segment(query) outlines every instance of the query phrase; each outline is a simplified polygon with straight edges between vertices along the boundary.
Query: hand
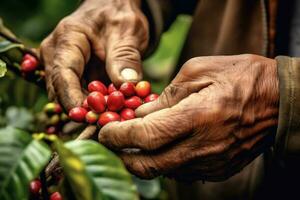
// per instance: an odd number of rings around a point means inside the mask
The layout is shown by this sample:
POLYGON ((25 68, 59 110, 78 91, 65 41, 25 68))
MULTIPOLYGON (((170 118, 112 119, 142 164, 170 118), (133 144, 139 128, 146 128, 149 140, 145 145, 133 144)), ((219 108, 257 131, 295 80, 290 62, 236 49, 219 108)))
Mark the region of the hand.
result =
POLYGON ((277 126, 279 93, 276 60, 254 55, 237 55, 235 56, 215 56, 194 58, 185 63, 176 77, 156 101, 145 104, 136 110, 137 116, 143 117, 128 121, 111 123, 101 129, 99 136, 99 141, 109 148, 117 151, 128 169, 133 173, 143 178, 152 178, 159 175, 164 175, 178 179, 188 181, 200 179, 214 181, 226 179, 239 171, 261 153, 273 144, 274 132, 270 132, 277 126), (139 150, 133 152, 124 149, 138 148, 139 150))
MULTIPOLYGON (((123 82, 128 81, 136 82, 142 79, 141 56, 148 44, 148 23, 145 17, 140 10, 140 0, 124 0, 120 1, 102 0, 85 0, 79 8, 72 14, 61 21, 54 30, 43 42, 41 46, 41 57, 45 65, 47 89, 51 100, 58 100, 67 110, 82 103, 84 96, 80 81, 85 70, 85 65, 89 62, 91 57, 96 56, 99 61, 105 62, 107 74, 114 84, 119 85, 123 82)), ((101 68, 101 66, 96 67, 101 68)))

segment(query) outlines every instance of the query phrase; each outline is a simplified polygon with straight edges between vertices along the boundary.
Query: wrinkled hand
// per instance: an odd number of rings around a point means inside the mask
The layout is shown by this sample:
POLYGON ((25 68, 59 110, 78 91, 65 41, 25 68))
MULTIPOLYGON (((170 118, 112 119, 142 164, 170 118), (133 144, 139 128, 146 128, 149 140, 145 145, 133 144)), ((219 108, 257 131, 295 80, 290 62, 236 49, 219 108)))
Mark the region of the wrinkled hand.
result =
POLYGON ((145 17, 140 10, 140 0, 124 0, 120 1, 102 0, 85 0, 79 8, 72 14, 63 19, 57 26, 55 30, 44 40, 41 46, 41 53, 42 61, 45 63, 47 88, 51 100, 58 100, 68 110, 73 107, 81 104, 84 98, 83 90, 80 82, 85 69, 85 66, 93 55, 105 63, 108 76, 114 84, 119 85, 123 82, 128 81, 136 82, 142 78, 141 61, 141 55, 147 47, 148 41, 148 23, 145 17), (135 73, 128 73, 129 69, 135 69, 135 73))
POLYGON ((136 112, 138 116, 143 117, 128 121, 111 123, 101 129, 99 136, 99 141, 119 154, 128 169, 133 173, 144 178, 152 178, 159 175, 164 175, 188 181, 201 179, 215 181, 223 180, 231 176, 239 171, 272 144, 274 136, 274 129, 277 125, 279 93, 276 60, 254 55, 238 55, 236 56, 217 56, 193 58, 184 64, 181 70, 172 82, 164 91, 158 100, 142 105, 136 112), (137 148, 135 152, 123 150, 137 148))

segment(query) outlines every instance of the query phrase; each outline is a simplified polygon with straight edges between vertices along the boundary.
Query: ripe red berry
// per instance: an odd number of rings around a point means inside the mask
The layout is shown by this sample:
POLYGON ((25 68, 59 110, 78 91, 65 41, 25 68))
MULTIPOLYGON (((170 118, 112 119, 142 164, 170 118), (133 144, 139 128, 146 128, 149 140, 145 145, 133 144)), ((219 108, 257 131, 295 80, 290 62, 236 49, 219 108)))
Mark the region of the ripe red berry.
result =
POLYGON ((87 112, 87 113, 85 117, 86 118, 86 122, 91 124, 96 123, 99 117, 100 116, 96 113, 92 111, 91 111, 87 112))
POLYGON ((117 90, 113 83, 111 83, 108 87, 108 94, 111 94, 112 92, 117 91, 117 90))
POLYGON ((134 97, 130 97, 130 98, 125 100, 124 105, 126 108, 130 108, 134 110, 135 109, 141 105, 142 105, 142 101, 141 98, 140 98, 136 96, 132 96, 134 97))
POLYGON ((50 199, 51 200, 63 200, 63 199, 60 193, 59 192, 55 192, 51 194, 50 199))
POLYGON ((82 107, 86 109, 87 110, 89 110, 90 109, 87 101, 87 98, 83 101, 82 106, 82 107))
POLYGON ((87 110, 85 108, 81 107, 76 107, 72 108, 69 112, 69 115, 70 119, 76 122, 83 122, 85 119, 85 115, 87 114, 87 110))
POLYGON ((46 129, 46 133, 50 135, 55 134, 57 134, 57 127, 55 126, 50 126, 46 129))
POLYGON ((130 82, 125 82, 127 83, 124 83, 120 86, 119 91, 120 91, 127 97, 129 97, 135 95, 135 86, 134 84, 130 82))
POLYGON ((120 113, 121 119, 128 120, 133 119, 135 118, 135 114, 134 110, 133 110, 129 108, 124 108, 120 113))
POLYGON ((104 111, 106 106, 105 98, 104 97, 102 93, 100 92, 95 91, 95 92, 90 93, 87 98, 87 101, 90 108, 97 113, 100 113, 104 111))
POLYGON ((27 72, 31 72, 35 70, 35 68, 36 70, 38 66, 38 62, 36 58, 30 55, 28 55, 26 54, 23 59, 21 63, 21 71, 27 73, 27 72))
POLYGON ((144 99, 144 103, 146 103, 151 102, 156 100, 159 96, 158 94, 153 94, 155 93, 149 95, 144 99))
POLYGON ((108 94, 107 93, 107 89, 106 87, 102 82, 98 81, 93 81, 89 83, 88 86, 88 90, 89 92, 93 92, 95 91, 100 92, 104 95, 108 94))
POLYGON ((124 97, 123 93, 119 91, 116 91, 112 92, 109 96, 108 94, 107 103, 108 110, 112 111, 116 111, 121 110, 124 105, 125 98, 124 97))
POLYGON ((34 196, 38 195, 42 185, 40 181, 38 180, 33 180, 32 182, 31 180, 29 187, 30 193, 34 195, 34 196))
POLYGON ((110 122, 115 121, 120 121, 121 119, 119 114, 115 112, 107 111, 103 113, 102 113, 99 118, 98 123, 99 125, 103 126, 110 122))
POLYGON ((151 84, 147 81, 140 81, 140 83, 139 81, 135 87, 136 93, 139 97, 143 98, 147 96, 151 93, 151 84))

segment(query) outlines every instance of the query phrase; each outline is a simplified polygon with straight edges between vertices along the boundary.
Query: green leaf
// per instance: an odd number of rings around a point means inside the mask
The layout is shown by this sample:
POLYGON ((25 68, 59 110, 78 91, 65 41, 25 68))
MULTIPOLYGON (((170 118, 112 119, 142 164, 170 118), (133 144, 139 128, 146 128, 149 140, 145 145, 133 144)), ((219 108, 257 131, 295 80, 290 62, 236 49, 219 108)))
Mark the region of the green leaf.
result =
POLYGON ((60 142, 56 142, 57 149, 60 157, 60 161, 64 169, 65 174, 69 182, 71 182, 71 187, 77 199, 93 200, 106 199, 111 199, 116 200, 120 199, 125 200, 129 200, 138 199, 136 188, 132 182, 130 174, 126 170, 121 161, 112 153, 95 141, 81 140, 67 142, 64 147, 60 142))
POLYGON ((28 192, 29 182, 38 176, 39 173, 42 169, 47 163, 50 158, 51 153, 47 145, 41 141, 35 140, 26 132, 10 127, 8 127, 0 130, 0 197, 1 200, 24 200, 28 198, 28 192))
POLYGON ((160 183, 158 178, 150 180, 143 180, 137 177, 133 176, 133 180, 134 182, 137 186, 138 191, 141 196, 147 199, 154 199, 158 197, 161 191, 161 188, 160 183))
POLYGON ((6 63, 2 60, 0 58, 0 78, 5 76, 6 72, 7 72, 6 63))
POLYGON ((0 42, 0 53, 2 53, 14 48, 22 48, 25 46, 23 45, 18 43, 14 43, 7 40, 4 40, 0 42))

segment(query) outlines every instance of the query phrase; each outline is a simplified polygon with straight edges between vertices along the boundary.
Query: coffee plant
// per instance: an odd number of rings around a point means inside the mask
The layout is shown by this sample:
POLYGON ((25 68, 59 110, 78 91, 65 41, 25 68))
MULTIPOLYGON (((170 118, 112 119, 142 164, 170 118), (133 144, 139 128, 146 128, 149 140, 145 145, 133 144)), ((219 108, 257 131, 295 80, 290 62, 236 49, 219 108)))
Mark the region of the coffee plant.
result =
MULTIPOLYGON (((37 112, 32 116, 26 109, 14 107, 5 109, 6 119, 0 118, 0 152, 0 200, 47 199, 53 200, 66 199, 88 200, 109 199, 125 199, 154 198, 160 192, 158 180, 149 182, 133 177, 128 173, 119 158, 103 146, 92 139, 93 135, 99 128, 98 124, 103 125, 111 120, 111 116, 106 114, 104 118, 100 118, 107 105, 110 110, 104 113, 112 112, 119 116, 118 120, 128 120, 135 117, 133 110, 144 102, 154 101, 159 95, 150 94, 150 84, 145 81, 136 86, 127 83, 117 92, 113 85, 108 86, 108 94, 112 94, 109 101, 103 100, 104 109, 99 112, 92 106, 93 102, 88 102, 73 113, 65 113, 59 105, 53 102, 45 104, 42 112, 37 112), (79 116, 83 109, 85 115, 79 116), (18 121, 20 117, 27 120, 18 121), (86 122, 81 124, 73 121, 86 122)), ((5 27, 0 18, 0 77, 9 76, 13 73, 36 85, 41 89, 45 88, 44 78, 45 74, 43 67, 39 62, 37 54, 22 43, 5 27)), ((95 81, 90 87, 91 94, 101 90, 95 81)), ((4 88, 15 87, 10 85, 0 85, 4 88)), ((0 109, 1 117, 4 113, 0 109)), ((29 94, 33 91, 28 89, 29 94)), ((21 86, 17 88, 16 94, 21 86)))

